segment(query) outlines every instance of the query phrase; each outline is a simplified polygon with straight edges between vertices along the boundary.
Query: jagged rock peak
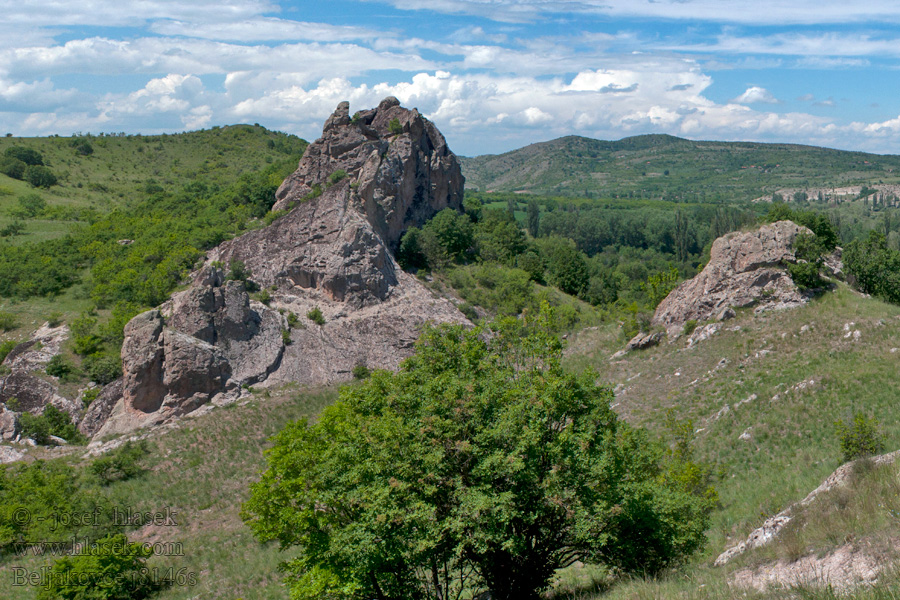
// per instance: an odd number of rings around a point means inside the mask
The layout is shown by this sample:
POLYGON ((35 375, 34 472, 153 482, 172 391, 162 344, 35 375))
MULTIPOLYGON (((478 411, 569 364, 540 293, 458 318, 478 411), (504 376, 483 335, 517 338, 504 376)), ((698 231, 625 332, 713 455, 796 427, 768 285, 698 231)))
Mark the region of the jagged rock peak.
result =
POLYGON ((734 232, 718 238, 713 244, 709 262, 700 274, 678 286, 657 307, 652 323, 666 327, 670 334, 677 334, 687 320, 705 321, 726 309, 757 305, 761 308, 787 308, 804 304, 808 300, 798 289, 782 266, 796 262, 792 244, 800 233, 812 234, 809 229, 788 221, 779 221, 748 232, 734 232))
POLYGON ((436 127, 416 110, 402 107, 398 98, 386 97, 376 108, 356 112, 351 118, 349 102, 341 102, 325 123, 322 136, 308 147, 295 172, 287 178, 277 192, 274 210, 286 210, 296 206, 337 183, 342 176, 350 182, 352 207, 364 214, 375 230, 394 249, 402 233, 410 226, 420 224, 436 212, 446 207, 461 208, 464 180, 457 157, 450 150, 444 137, 436 127))
POLYGON ((285 383, 324 384, 349 380, 356 365, 394 370, 411 352, 424 322, 468 322, 449 300, 437 296, 398 266, 391 252, 406 229, 423 223, 443 208, 461 209, 464 182, 457 159, 436 127, 414 110, 404 109, 396 98, 386 98, 377 108, 350 114, 350 103, 342 102, 324 124, 322 137, 308 147, 296 170, 279 188, 273 210, 286 212, 265 228, 252 230, 209 251, 205 265, 195 273, 192 285, 156 309, 137 316, 125 327, 122 381, 107 391, 83 430, 98 436, 125 432, 147 425, 161 423, 209 404, 233 401, 247 388, 285 383), (228 280, 224 274, 240 262, 247 281, 228 280), (250 298, 251 288, 265 295, 250 298))

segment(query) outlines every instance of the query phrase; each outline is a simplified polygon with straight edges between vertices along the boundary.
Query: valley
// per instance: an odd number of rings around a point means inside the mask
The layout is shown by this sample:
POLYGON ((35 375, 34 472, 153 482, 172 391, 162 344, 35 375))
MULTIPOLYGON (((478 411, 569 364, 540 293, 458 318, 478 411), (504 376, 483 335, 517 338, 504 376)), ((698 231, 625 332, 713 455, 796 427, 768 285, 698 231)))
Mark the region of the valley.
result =
MULTIPOLYGON (((425 322, 525 327, 546 309, 555 314, 545 333, 563 339, 560 378, 590 370, 619 420, 645 433, 661 466, 677 455, 693 470, 694 496, 716 489, 701 551, 680 556, 654 575, 580 560, 556 572, 545 598, 779 598, 892 597, 900 587, 893 565, 900 536, 898 466, 861 461, 849 471, 849 481, 792 510, 792 520, 772 541, 717 567, 715 558, 813 490, 846 461, 835 424, 875 418, 884 453, 900 449, 900 412, 893 396, 900 385, 900 318, 895 277, 900 235, 896 190, 900 158, 790 145, 694 142, 668 136, 644 136, 608 142, 570 136, 502 155, 457 159, 431 122, 388 97, 378 107, 353 113, 341 103, 314 144, 256 126, 236 126, 176 135, 0 139, 0 155, 13 146, 34 149, 60 180, 46 188, 0 174, 0 227, 23 226, 0 240, 0 392, 4 458, 0 491, 0 562, 5 578, 42 571, 54 558, 17 555, 13 542, 57 539, 46 527, 17 528, 16 509, 40 512, 119 506, 139 512, 177 511, 175 522, 69 528, 61 539, 97 538, 111 532, 170 549, 148 559, 147 566, 177 576, 148 598, 291 598, 278 564, 303 556, 297 547, 259 540, 247 526, 252 485, 281 451, 271 437, 299 418, 313 422, 342 395, 371 389, 373 371, 393 371, 416 351, 415 339, 425 322), (666 303, 717 268, 728 237, 733 265, 753 253, 781 252, 756 261, 774 274, 740 284, 753 298, 723 300, 714 310, 663 321, 666 303), (79 430, 48 425, 47 405, 72 417, 79 430), (624 351, 628 341, 656 335, 647 348, 624 351), (20 389, 52 391, 11 397, 16 377, 20 389), (55 339, 33 337, 45 322, 55 339)), ((43 598, 40 586, 2 583, 3 598, 43 598)), ((662 485, 670 475, 664 470, 648 481, 662 485)))

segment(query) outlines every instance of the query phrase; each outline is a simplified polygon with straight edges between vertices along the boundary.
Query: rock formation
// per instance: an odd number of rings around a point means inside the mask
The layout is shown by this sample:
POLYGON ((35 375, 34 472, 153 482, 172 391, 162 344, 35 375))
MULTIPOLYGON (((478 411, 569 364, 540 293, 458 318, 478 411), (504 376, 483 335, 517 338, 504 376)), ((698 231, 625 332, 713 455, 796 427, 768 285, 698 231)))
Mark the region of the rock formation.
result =
POLYGON ((243 387, 291 382, 321 384, 349 380, 355 365, 393 369, 409 354, 424 322, 466 322, 450 301, 436 296, 398 266, 392 253, 404 231, 447 207, 460 209, 463 195, 463 180, 458 162, 438 130, 415 110, 403 109, 395 98, 386 98, 377 108, 349 115, 349 103, 343 102, 326 122, 322 137, 309 146, 296 171, 279 188, 273 210, 286 212, 267 227, 251 231, 212 250, 190 286, 157 309, 137 315, 125 328, 121 392, 104 390, 87 415, 82 431, 103 435, 127 431, 187 413, 211 401, 237 396, 243 387), (317 308, 323 319, 307 318, 317 308), (248 275, 228 280, 237 270, 248 275))
POLYGON ((791 246, 798 234, 812 232, 789 221, 780 221, 749 232, 737 232, 725 235, 713 243, 709 262, 700 274, 678 286, 657 307, 652 323, 666 328, 670 335, 679 333, 685 322, 691 320, 704 321, 721 314, 727 309, 758 305, 764 308, 799 306, 807 301, 783 268, 784 264, 797 262, 791 246))
POLYGON ((52 327, 48 324, 44 324, 33 334, 32 338, 15 346, 3 360, 2 365, 7 373, 0 377, 0 438, 7 440, 14 438, 18 415, 25 411, 37 415, 41 414, 45 406, 52 404, 57 408, 68 413, 77 420, 82 408, 81 400, 69 400, 58 393, 58 386, 54 383, 55 379, 42 373, 52 357, 59 354, 62 343, 68 338, 69 331, 66 326, 52 327))

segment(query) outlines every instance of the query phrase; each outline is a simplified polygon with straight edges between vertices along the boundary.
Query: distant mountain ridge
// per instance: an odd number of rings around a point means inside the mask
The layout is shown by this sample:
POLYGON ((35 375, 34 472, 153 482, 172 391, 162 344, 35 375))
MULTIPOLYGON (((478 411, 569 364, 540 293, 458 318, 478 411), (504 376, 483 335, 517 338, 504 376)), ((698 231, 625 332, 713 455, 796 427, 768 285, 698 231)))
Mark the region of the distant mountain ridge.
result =
POLYGON ((534 144, 502 154, 460 158, 469 190, 508 192, 527 192, 546 195, 601 197, 627 196, 656 197, 667 195, 673 199, 701 198, 731 200, 748 200, 786 188, 794 190, 900 183, 900 156, 838 150, 795 144, 737 142, 693 141, 665 134, 648 134, 608 142, 574 135, 534 144))

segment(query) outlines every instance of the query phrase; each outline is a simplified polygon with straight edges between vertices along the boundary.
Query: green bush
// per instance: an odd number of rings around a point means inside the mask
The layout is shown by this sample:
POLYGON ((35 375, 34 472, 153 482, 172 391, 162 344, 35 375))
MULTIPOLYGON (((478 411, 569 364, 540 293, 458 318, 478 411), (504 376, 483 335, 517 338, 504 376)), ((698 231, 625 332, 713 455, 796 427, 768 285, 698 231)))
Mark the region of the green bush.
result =
POLYGON ((85 408, 88 408, 93 401, 98 397, 101 391, 101 387, 92 387, 85 390, 84 391, 81 397, 82 402, 85 408))
POLYGON ((119 378, 122 374, 121 360, 119 355, 105 352, 97 352, 84 358, 82 365, 85 374, 93 381, 101 385, 105 385, 119 378))
POLYGON ((357 380, 362 380, 370 378, 371 373, 370 369, 366 365, 362 363, 358 363, 353 367, 352 372, 352 376, 357 380))
POLYGON ((286 316, 287 324, 289 328, 296 328, 299 324, 299 319, 295 313, 289 311, 286 316))
POLYGON ((18 327, 18 320, 15 314, 7 312, 0 311, 0 330, 4 331, 9 331, 18 327))
POLYGON ((309 319, 318 325, 324 325, 326 321, 323 314, 318 306, 314 307, 314 308, 307 312, 307 318, 309 319))
POLYGON ((22 180, 27 166, 24 162, 13 157, 3 156, 5 157, 0 158, 0 173, 1 173, 13 179, 22 180))
POLYGON ((45 199, 36 193, 31 193, 18 197, 18 203, 21 211, 26 217, 33 218, 39 215, 45 211, 47 207, 47 203, 45 199))
POLYGON ((49 375, 60 378, 64 378, 73 372, 74 368, 62 355, 56 355, 51 358, 46 367, 45 371, 49 375))
POLYGON ((874 417, 868 418, 861 412, 857 412, 850 423, 839 420, 835 422, 835 430, 843 456, 844 462, 879 454, 884 451, 884 438, 877 421, 874 417))
POLYGON ((51 444, 50 436, 55 436, 72 443, 82 443, 86 439, 80 434, 68 413, 61 411, 52 405, 46 405, 39 417, 27 412, 21 414, 18 419, 18 431, 22 436, 32 438, 37 444, 44 445, 51 444))
POLYGON ((687 336, 691 335, 696 328, 698 324, 697 320, 691 319, 684 323, 683 330, 682 334, 687 336))
POLYGON ((788 272, 795 284, 802 290, 807 290, 821 288, 825 282, 820 275, 818 262, 803 262, 799 263, 786 265, 788 272))
POLYGON ((80 554, 65 556, 55 561, 50 569, 42 571, 37 600, 142 600, 151 596, 163 587, 160 581, 154 578, 152 571, 147 568, 146 561, 153 553, 152 549, 139 543, 130 543, 124 534, 116 534, 99 540, 80 554))
POLYGON ((29 166, 39 166, 44 164, 42 155, 38 151, 20 146, 11 146, 4 151, 4 156, 18 160, 29 166))
POLYGON ((282 341, 285 346, 292 345, 291 333, 291 329, 283 329, 281 332, 282 341))
POLYGON ((5 340, 2 342, 0 342, 0 363, 2 363, 10 352, 18 345, 18 342, 11 340, 5 340))
POLYGON ((327 179, 327 185, 330 186, 335 184, 341 181, 347 177, 347 173, 344 169, 339 169, 330 174, 327 179))
POLYGON ((122 481, 134 478, 142 474, 145 469, 141 466, 140 462, 149 451, 146 441, 142 440, 138 442, 129 441, 106 455, 96 459, 89 465, 89 471, 105 486, 116 481, 122 481))
POLYGON ((13 237, 21 234, 25 229, 25 225, 21 221, 15 220, 0 230, 0 237, 13 237))
POLYGON ((34 187, 47 188, 57 184, 57 178, 49 168, 39 165, 30 165, 26 167, 24 174, 24 180, 34 187))
POLYGON ((398 118, 393 118, 389 123, 389 130, 392 134, 397 135, 403 133, 403 127, 400 122, 398 118))
POLYGON ((263 289, 252 296, 260 302, 268 306, 272 300, 272 297, 270 293, 267 289, 263 289))

